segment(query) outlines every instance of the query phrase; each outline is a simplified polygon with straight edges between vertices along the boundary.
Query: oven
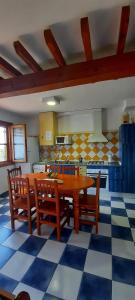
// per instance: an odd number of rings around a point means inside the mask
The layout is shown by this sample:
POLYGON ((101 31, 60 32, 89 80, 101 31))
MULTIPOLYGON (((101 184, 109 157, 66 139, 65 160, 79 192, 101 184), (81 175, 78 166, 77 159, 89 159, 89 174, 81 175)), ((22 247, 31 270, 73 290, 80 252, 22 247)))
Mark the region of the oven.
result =
POLYGON ((87 171, 86 175, 94 179, 94 183, 93 187, 89 188, 87 191, 88 194, 95 193, 96 189, 96 179, 99 172, 101 172, 100 181, 100 189, 101 193, 103 190, 103 192, 105 191, 109 191, 109 173, 108 169, 101 169, 88 167, 87 170, 87 171))

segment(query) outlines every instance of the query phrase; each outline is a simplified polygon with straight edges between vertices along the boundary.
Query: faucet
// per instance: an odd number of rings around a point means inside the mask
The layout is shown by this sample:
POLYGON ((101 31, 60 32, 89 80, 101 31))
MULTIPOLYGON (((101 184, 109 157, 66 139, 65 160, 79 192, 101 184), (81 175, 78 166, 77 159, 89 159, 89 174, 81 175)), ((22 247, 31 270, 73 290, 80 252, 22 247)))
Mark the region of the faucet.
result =
POLYGON ((82 163, 83 159, 81 156, 81 154, 79 158, 79 163, 82 163))
POLYGON ((55 159, 55 163, 59 160, 59 156, 60 156, 59 152, 57 153, 56 154, 55 159))
POLYGON ((66 163, 69 163, 69 154, 66 158, 66 163))

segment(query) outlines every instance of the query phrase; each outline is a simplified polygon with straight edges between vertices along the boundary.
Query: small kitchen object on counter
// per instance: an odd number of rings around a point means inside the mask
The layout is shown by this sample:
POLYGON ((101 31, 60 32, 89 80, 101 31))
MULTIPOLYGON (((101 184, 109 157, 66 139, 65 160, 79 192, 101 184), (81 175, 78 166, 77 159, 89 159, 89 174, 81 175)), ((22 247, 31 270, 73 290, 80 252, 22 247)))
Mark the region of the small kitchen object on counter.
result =
POLYGON ((108 154, 108 163, 112 163, 112 154, 108 154))
POLYGON ((129 113, 128 112, 124 112, 126 113, 123 113, 122 117, 122 121, 124 124, 129 123, 130 119, 129 113))

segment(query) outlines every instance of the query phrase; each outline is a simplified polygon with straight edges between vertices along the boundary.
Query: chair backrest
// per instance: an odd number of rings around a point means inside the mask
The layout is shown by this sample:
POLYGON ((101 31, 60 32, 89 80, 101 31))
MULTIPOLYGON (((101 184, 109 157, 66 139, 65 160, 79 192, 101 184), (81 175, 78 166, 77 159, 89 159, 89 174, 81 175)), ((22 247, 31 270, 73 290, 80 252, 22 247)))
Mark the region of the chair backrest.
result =
POLYGON ((7 169, 8 174, 8 178, 10 179, 16 177, 16 176, 20 176, 22 173, 21 166, 14 168, 10 170, 11 169, 7 169))
POLYGON ((13 205, 13 201, 15 204, 15 201, 19 198, 24 199, 28 201, 28 206, 30 203, 29 198, 30 192, 29 179, 27 178, 15 177, 17 178, 11 178, 10 181, 10 200, 13 205))
POLYGON ((71 165, 65 165, 67 166, 63 165, 62 168, 62 174, 78 175, 79 175, 79 166, 71 165))
POLYGON ((34 180, 35 194, 36 206, 37 210, 40 209, 41 205, 46 202, 51 203, 55 203, 56 211, 57 214, 60 213, 60 205, 58 189, 58 185, 56 180, 48 180, 50 179, 44 180, 36 179, 34 180))
POLYGON ((58 165, 48 165, 50 166, 46 166, 46 172, 51 172, 60 174, 61 172, 61 167, 58 165))
POLYGON ((100 180, 101 172, 99 172, 97 177, 96 180, 96 205, 99 206, 99 202, 100 190, 100 180))

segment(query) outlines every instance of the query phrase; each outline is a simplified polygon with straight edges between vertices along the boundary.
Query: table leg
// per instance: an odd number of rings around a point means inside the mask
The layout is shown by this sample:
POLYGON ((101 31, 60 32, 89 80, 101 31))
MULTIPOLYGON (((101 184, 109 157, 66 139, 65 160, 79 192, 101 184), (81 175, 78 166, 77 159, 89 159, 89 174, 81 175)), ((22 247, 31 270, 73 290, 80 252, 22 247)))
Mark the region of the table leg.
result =
POLYGON ((74 227, 77 234, 79 231, 79 193, 78 191, 74 191, 73 194, 74 208, 74 227))

